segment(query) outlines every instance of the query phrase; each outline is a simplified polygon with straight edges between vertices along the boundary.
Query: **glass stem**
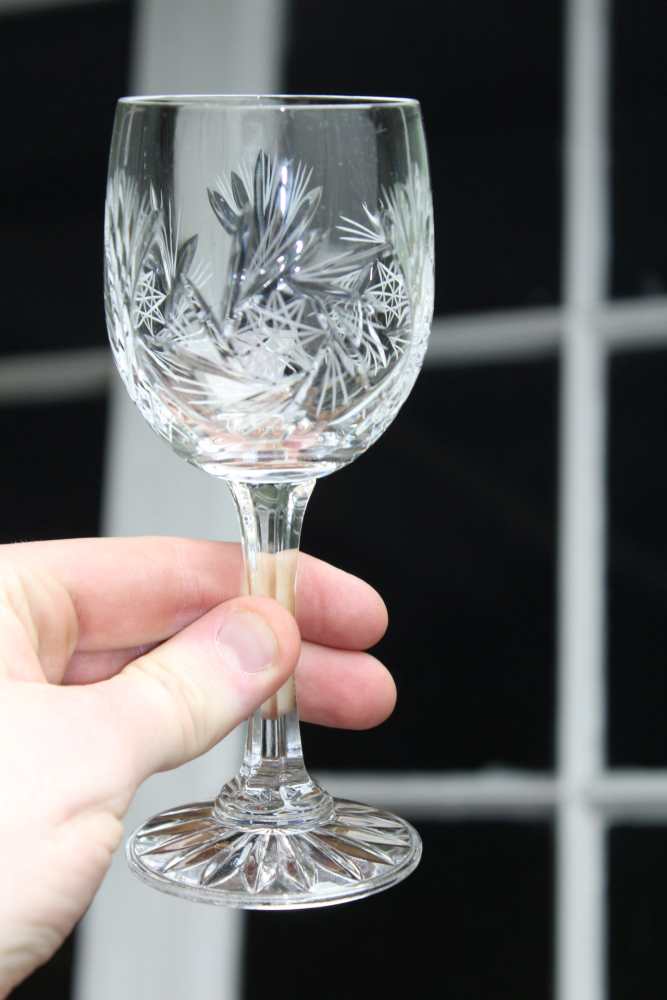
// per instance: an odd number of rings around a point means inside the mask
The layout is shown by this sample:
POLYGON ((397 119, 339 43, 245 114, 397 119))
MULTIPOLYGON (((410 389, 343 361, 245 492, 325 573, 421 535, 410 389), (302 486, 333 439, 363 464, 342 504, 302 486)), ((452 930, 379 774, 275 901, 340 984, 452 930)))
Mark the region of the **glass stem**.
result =
MULTIPOLYGON (((309 776, 303 761, 294 678, 290 680, 249 719, 244 756, 239 775, 223 787, 216 802, 216 812, 220 821, 239 826, 292 826, 300 828, 328 821, 333 814, 333 800, 309 776)), ((274 598, 294 615, 297 562, 302 522, 315 479, 295 484, 265 484, 229 483, 237 507, 241 529, 244 563, 243 591, 249 594, 274 598)))

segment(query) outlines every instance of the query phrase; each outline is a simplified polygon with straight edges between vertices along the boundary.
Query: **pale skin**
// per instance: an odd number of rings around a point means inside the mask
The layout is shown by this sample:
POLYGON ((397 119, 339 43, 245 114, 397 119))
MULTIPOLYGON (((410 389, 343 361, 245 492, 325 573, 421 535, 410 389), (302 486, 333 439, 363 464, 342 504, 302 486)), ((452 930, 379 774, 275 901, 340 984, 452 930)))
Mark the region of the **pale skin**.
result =
POLYGON ((270 598, 238 597, 241 565, 238 545, 164 538, 130 539, 83 539, 0 546, 0 755, 4 763, 0 785, 4 805, 0 813, 0 850, 5 861, 0 894, 0 998, 53 954, 88 907, 121 840, 123 816, 139 784, 151 774, 183 764, 212 747, 272 695, 295 670, 301 718, 324 725, 363 729, 385 720, 395 705, 395 686, 387 670, 364 650, 379 640, 388 624, 385 606, 376 592, 362 581, 316 559, 300 556, 297 589, 297 620, 270 598), (263 668, 247 672, 246 655, 257 648, 268 651, 263 668), (223 639, 243 633, 239 656, 223 639))

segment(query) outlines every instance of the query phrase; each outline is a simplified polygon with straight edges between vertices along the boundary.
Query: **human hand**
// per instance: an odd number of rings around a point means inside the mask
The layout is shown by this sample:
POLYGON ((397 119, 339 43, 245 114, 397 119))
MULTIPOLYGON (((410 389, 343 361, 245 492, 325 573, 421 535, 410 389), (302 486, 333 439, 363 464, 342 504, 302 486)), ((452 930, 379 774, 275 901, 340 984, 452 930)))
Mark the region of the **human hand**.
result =
POLYGON ((363 729, 380 722, 394 709, 395 687, 385 667, 362 650, 379 640, 386 627, 386 611, 380 597, 362 581, 310 557, 300 556, 298 586, 298 623, 273 600, 237 596, 242 564, 238 545, 164 538, 128 539, 81 539, 0 546, 0 751, 4 764, 0 785, 4 807, 0 821, 3 872, 0 899, 0 998, 54 953, 88 906, 122 837, 122 817, 140 783, 152 773, 181 765, 208 750, 278 689, 295 668, 301 717, 313 723, 363 729))

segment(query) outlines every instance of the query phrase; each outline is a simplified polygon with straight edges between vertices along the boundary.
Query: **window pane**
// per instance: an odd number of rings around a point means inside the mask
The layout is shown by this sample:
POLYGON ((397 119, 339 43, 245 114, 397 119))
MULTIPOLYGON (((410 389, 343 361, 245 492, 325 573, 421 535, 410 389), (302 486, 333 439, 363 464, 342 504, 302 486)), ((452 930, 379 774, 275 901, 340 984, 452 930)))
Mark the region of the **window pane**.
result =
POLYGON ((0 238, 3 248, 3 295, 1 351, 5 353, 98 343, 105 338, 102 290, 102 249, 103 209, 108 153, 115 102, 126 91, 131 2, 83 4, 20 15, 0 16, 0 86, 10 98, 3 103, 3 135, 6 140, 0 160, 0 238))
POLYGON ((664 458, 667 415, 667 349, 616 354, 611 361, 609 415, 609 584, 608 588, 609 756, 611 765, 664 766, 667 762, 667 671, 665 667, 667 656, 667 468, 664 458))
POLYGON ((664 955, 664 943, 667 936, 667 910, 664 905, 667 894, 667 827, 642 827, 620 826, 611 830, 608 838, 609 858, 608 892, 609 904, 608 964, 609 968, 610 1000, 626 1000, 631 997, 653 999, 667 995, 667 968, 664 955))
POLYGON ((102 483, 106 404, 105 399, 80 402, 8 407, 0 407, 0 438, 3 443, 3 476, 4 488, 0 494, 0 542, 94 535, 98 532, 102 483))
POLYGON ((667 111, 667 61, 665 57, 665 38, 667 34, 667 4, 662 0, 645 0, 635 3, 618 0, 614 5, 614 26, 612 112, 613 144, 612 171, 614 224, 613 228, 612 289, 617 297, 667 292, 667 256, 665 252, 665 219, 667 215, 667 140, 665 130, 667 111))
POLYGON ((304 548, 370 580, 385 597, 391 613, 390 630, 376 651, 396 676, 400 693, 397 709, 389 723, 370 733, 350 733, 305 726, 304 738, 312 767, 407 768, 460 769, 495 764, 548 768, 553 762, 552 712, 553 706, 557 364, 553 361, 531 363, 426 369, 400 415, 381 441, 356 463, 317 484, 305 522, 304 548))
POLYGON ((332 1000, 397 996, 397 982, 405 981, 409 996, 509 1000, 548 1000, 552 995, 552 921, 553 893, 551 829, 545 824, 462 823, 450 825, 419 823, 424 843, 424 856, 417 871, 398 886, 370 898, 345 906, 272 915, 251 912, 246 915, 244 1000, 261 1000, 268 996, 289 995, 290 1000, 332 1000))
POLYGON ((416 0, 408 6, 396 0, 360 4, 351 0, 319 5, 314 18, 311 0, 292 0, 286 75, 286 88, 292 92, 396 94, 419 97, 424 111, 435 199, 436 265, 436 312, 473 311, 557 302, 559 291, 560 222, 561 4, 552 0, 534 4, 511 0, 501 4, 463 4, 445 0, 435 8, 429 0, 416 0))

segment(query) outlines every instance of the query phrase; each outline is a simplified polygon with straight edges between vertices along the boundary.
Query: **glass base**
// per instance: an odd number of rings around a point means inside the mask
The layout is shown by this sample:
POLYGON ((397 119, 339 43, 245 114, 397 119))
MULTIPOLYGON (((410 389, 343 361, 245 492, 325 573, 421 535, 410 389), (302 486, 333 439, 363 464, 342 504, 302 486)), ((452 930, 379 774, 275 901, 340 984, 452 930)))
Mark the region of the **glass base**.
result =
POLYGON ((132 834, 127 843, 127 859, 132 872, 158 890, 200 902, 249 909, 298 909, 334 905, 366 897, 395 885, 415 870, 421 856, 421 839, 414 828, 396 815, 368 806, 340 799, 334 801, 334 814, 328 822, 310 827, 236 827, 221 823, 215 801, 187 805, 156 815, 132 834))

